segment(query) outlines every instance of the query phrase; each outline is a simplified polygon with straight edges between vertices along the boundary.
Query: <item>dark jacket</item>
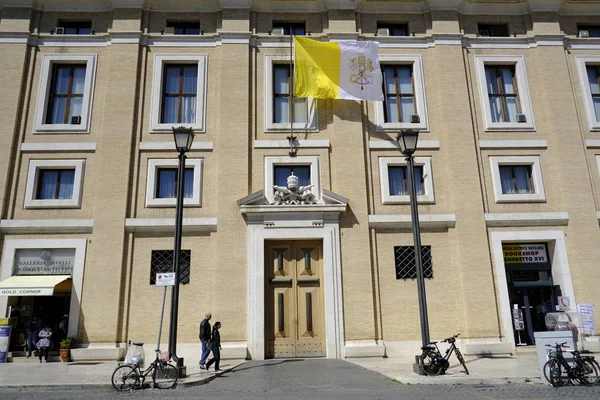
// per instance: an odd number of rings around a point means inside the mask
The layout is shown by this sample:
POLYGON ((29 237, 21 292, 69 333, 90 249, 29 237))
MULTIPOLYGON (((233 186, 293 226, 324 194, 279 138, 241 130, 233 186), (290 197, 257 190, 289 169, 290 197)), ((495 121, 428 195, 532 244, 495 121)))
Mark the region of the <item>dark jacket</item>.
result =
POLYGON ((211 337, 211 326, 208 320, 204 319, 200 324, 199 335, 200 340, 204 341, 208 341, 211 337))
POLYGON ((220 348, 221 344, 220 343, 220 335, 219 330, 215 327, 213 327, 212 332, 212 337, 209 342, 209 348, 213 349, 215 347, 220 348))

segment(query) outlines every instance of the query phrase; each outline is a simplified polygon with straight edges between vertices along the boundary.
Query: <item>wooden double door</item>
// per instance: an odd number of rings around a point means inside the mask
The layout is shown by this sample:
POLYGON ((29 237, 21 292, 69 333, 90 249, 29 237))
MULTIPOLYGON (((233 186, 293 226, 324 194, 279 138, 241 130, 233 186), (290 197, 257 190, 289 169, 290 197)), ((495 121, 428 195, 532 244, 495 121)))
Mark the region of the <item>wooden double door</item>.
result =
POLYGON ((310 357, 325 357, 325 331, 323 289, 322 246, 320 241, 278 241, 265 243, 265 269, 265 300, 266 342, 265 356, 269 358, 310 357))

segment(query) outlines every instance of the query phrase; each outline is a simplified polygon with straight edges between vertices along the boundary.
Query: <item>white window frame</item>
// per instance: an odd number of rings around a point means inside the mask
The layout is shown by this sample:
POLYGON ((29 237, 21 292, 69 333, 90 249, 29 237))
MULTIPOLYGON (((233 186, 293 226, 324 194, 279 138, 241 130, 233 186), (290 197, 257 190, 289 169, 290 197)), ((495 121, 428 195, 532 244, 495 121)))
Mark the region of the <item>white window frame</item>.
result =
MULTIPOLYGON (((178 168, 179 160, 175 159, 149 159, 148 164, 146 198, 146 208, 157 207, 176 207, 176 198, 155 198, 156 189, 157 173, 158 168, 178 168)), ((188 207, 192 206, 197 207, 201 207, 202 188, 203 159, 192 159, 188 158, 185 162, 185 168, 193 167, 194 171, 194 175, 193 179, 194 185, 192 196, 191 198, 184 198, 184 206, 188 207)))
MULTIPOLYGON (((264 77, 265 95, 264 107, 265 111, 265 132, 274 131, 287 131, 291 130, 291 123, 273 123, 273 106, 274 102, 273 89, 273 64, 284 64, 289 66, 290 59, 289 55, 264 55, 265 73, 264 77)), ((293 123, 293 128, 301 130, 318 131, 317 102, 314 98, 307 98, 308 114, 308 121, 305 123, 293 123)))
POLYGON ((600 121, 597 121, 592 99, 592 95, 590 90, 587 72, 587 68, 588 64, 595 65, 600 65, 600 57, 587 57, 577 56, 576 59, 583 99, 587 117, 589 129, 592 131, 596 131, 600 130, 600 121))
POLYGON ((295 165, 310 166, 311 182, 313 186, 310 190, 315 195, 317 202, 320 202, 322 197, 320 175, 320 156, 298 156, 294 157, 286 156, 278 156, 273 157, 265 157, 265 187, 264 191, 266 199, 272 204, 274 197, 274 166, 291 165, 295 165))
POLYGON ((33 133, 54 133, 58 132, 75 133, 90 133, 91 116, 97 59, 97 54, 44 54, 42 58, 42 64, 34 124, 33 133), (81 123, 76 125, 72 124, 51 124, 45 123, 48 110, 50 92, 52 85, 53 67, 57 64, 77 64, 86 65, 86 69, 83 98, 81 118, 81 123))
MULTIPOLYGON (((410 204, 410 195, 391 195, 389 183, 389 167, 394 166, 406 166, 407 164, 405 157, 379 157, 380 178, 381 194, 382 204, 386 205, 391 204, 410 204)), ((424 194, 417 196, 417 203, 424 204, 434 204, 435 202, 431 161, 431 157, 414 157, 414 166, 421 166, 423 169, 423 184, 424 194)))
POLYGON ((496 203, 529 202, 546 202, 546 198, 541 169, 539 156, 495 156, 489 157, 491 169, 491 174, 495 200, 496 203), (499 167, 505 165, 524 165, 532 167, 532 177, 535 193, 529 194, 503 194, 502 190, 499 167))
POLYGON ((207 55, 203 54, 156 54, 154 58, 154 65, 150 121, 150 129, 151 133, 161 133, 172 132, 172 127, 184 126, 188 128, 192 128, 195 132, 205 132, 206 104, 207 55), (188 64, 192 65, 197 64, 198 70, 196 100, 196 119, 195 123, 161 123, 163 79, 164 64, 188 64))
POLYGON ((385 123, 384 102, 380 101, 374 102, 375 106, 376 120, 376 129, 381 131, 405 129, 416 129, 428 131, 428 118, 426 102, 426 95, 423 75, 422 59, 422 55, 381 55, 380 53, 379 58, 380 65, 386 64, 389 65, 412 65, 416 111, 420 118, 420 123, 385 123))
POLYGON ((476 69, 478 78, 479 86, 480 101, 484 117, 484 129, 487 131, 500 130, 511 131, 535 130, 535 126, 534 121, 528 83, 523 56, 476 56, 476 69), (525 123, 511 122, 493 122, 491 116, 485 69, 485 65, 501 65, 514 66, 517 83, 518 97, 521 109, 521 113, 525 115, 527 120, 525 123))
POLYGON ((80 208, 82 194, 85 160, 30 160, 26 186, 24 206, 26 209, 37 208, 80 208), (35 195, 38 186, 39 172, 44 169, 75 169, 73 188, 73 197, 70 199, 35 199, 35 195))

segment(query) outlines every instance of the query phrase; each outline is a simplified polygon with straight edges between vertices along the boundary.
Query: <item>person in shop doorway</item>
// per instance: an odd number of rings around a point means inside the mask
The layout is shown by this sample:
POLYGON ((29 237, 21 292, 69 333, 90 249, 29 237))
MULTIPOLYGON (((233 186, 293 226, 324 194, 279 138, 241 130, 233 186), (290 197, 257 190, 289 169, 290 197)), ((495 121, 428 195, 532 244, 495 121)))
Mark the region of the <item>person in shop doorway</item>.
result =
POLYGON ((39 354, 39 360, 41 364, 43 356, 46 363, 48 360, 48 353, 52 345, 51 336, 52 338, 52 330, 47 323, 44 323, 43 328, 39 329, 38 335, 39 339, 36 346, 37 346, 39 354))
POLYGON ((32 316, 26 328, 27 340, 27 358, 31 357, 33 349, 36 344, 38 340, 39 322, 36 316, 32 316))
POLYGON ((202 350, 201 357, 199 364, 201 369, 205 369, 206 360, 210 354, 210 350, 207 344, 211 337, 211 329, 210 320, 212 316, 211 313, 206 313, 204 318, 200 324, 199 333, 199 338, 202 346, 202 350))
POLYGON ((58 325, 59 337, 57 340, 58 343, 64 339, 67 338, 68 322, 68 314, 64 314, 58 325))
POLYGON ((219 329, 221 328, 221 324, 218 320, 214 325, 212 331, 212 336, 208 343, 208 348, 212 351, 213 357, 207 362, 206 367, 207 372, 213 363, 215 364, 215 372, 219 372, 222 370, 219 368, 220 358, 220 352, 221 348, 220 337, 219 329))

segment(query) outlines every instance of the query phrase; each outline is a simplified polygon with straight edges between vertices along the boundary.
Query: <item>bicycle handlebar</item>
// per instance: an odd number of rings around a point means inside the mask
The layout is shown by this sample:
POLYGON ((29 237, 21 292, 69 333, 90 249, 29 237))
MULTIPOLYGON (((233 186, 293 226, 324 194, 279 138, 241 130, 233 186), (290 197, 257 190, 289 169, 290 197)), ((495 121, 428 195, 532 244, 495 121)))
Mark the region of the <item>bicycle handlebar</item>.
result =
POLYGON ((551 344, 547 344, 544 346, 549 347, 559 347, 563 348, 564 347, 568 347, 567 344, 569 342, 565 342, 559 343, 558 342, 553 345, 551 344))
POLYGON ((443 342, 447 342, 452 339, 456 339, 459 335, 460 337, 460 333, 457 334, 451 337, 447 338, 441 341, 443 342))

